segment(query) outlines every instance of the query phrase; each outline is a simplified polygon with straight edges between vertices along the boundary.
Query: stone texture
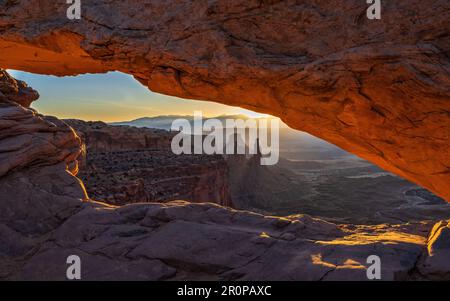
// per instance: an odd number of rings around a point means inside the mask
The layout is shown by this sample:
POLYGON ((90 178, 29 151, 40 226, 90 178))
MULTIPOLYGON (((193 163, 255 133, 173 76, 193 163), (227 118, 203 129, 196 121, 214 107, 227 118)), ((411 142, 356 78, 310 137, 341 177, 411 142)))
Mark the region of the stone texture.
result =
POLYGON ((421 274, 428 275, 433 279, 450 279, 450 240, 450 223, 447 221, 441 221, 434 226, 428 238, 428 254, 422 258, 419 271, 421 274))
MULTIPOLYGON (((49 155, 19 166, 0 176, 0 280, 66 280, 66 260, 69 255, 79 255, 82 261, 82 276, 84 280, 288 280, 366 280, 366 257, 374 254, 382 257, 382 280, 416 279, 448 279, 448 266, 435 264, 435 258, 443 262, 448 239, 439 223, 430 239, 432 252, 427 252, 427 235, 433 225, 428 223, 368 226, 338 225, 303 215, 284 218, 263 216, 255 213, 234 210, 209 203, 195 204, 179 201, 162 204, 156 203, 134 204, 118 207, 86 200, 83 184, 68 170, 73 161, 65 161, 63 156, 49 155)), ((28 133, 25 129, 8 132, 18 138, 26 133, 32 136, 42 134, 35 129, 47 119, 17 104, 0 105, 0 117, 27 116, 28 133), (20 109, 22 114, 10 115, 20 109)), ((67 135, 74 144, 81 148, 78 136, 64 130, 68 127, 61 122, 57 128, 67 135)), ((15 156, 15 152, 4 152, 3 156, 15 156)), ((9 139, 1 137, 0 147, 9 139)), ((33 148, 29 148, 26 153, 33 154, 33 148)), ((57 130, 52 137, 58 137, 57 130)), ((58 149, 63 153, 68 150, 58 149)))
MULTIPOLYGON (((309 131, 431 189, 449 200, 448 127, 448 1, 397 1, 386 4, 383 20, 375 26, 366 20, 363 1, 350 0, 337 6, 331 1, 219 1, 197 2, 167 1, 143 5, 141 1, 100 1, 85 3, 83 21, 71 23, 65 17, 65 6, 57 2, 43 0, 37 5, 28 1, 1 1, 0 22, 1 66, 59 75, 114 70, 129 72, 154 90, 176 95, 224 102, 278 115, 295 127, 309 131)), ((449 228, 447 220, 434 225, 426 223, 368 226, 333 224, 304 215, 282 218, 229 209, 213 204, 192 204, 181 201, 164 204, 135 204, 119 207, 89 201, 82 183, 76 177, 78 156, 81 150, 80 139, 68 125, 55 118, 42 116, 27 107, 38 94, 1 72, 0 81, 0 280, 65 280, 66 256, 74 254, 81 256, 85 280, 163 280, 170 279, 283 280, 366 280, 365 261, 368 255, 379 255, 382 261, 382 279, 449 279, 449 228)))
POLYGON ((227 161, 220 155, 175 155, 171 150, 171 141, 175 133, 153 129, 124 126, 113 126, 100 122, 86 122, 79 120, 66 120, 76 131, 81 138, 85 151, 77 160, 81 162, 78 176, 85 182, 87 191, 92 199, 103 201, 113 205, 122 205, 140 202, 163 202, 181 199, 192 202, 210 202, 232 207, 232 203, 229 186, 227 161))
POLYGON ((17 80, 12 77, 5 71, 0 69, 0 101, 4 101, 11 100, 15 102, 20 104, 25 107, 29 107, 31 103, 39 98, 38 92, 27 86, 25 82, 17 80))
POLYGON ((76 130, 77 134, 81 139, 86 148, 86 152, 111 152, 130 151, 147 149, 158 150, 170 150, 171 140, 175 134, 163 130, 144 128, 139 128, 128 126, 112 126, 100 121, 86 121, 71 119, 63 120, 69 125, 76 130))
POLYGON ((88 200, 82 183, 76 177, 76 158, 81 150, 80 139, 68 125, 54 118, 41 115, 8 99, 0 102, 0 122, 2 129, 0 137, 1 160, 0 193, 0 280, 65 280, 68 255, 79 255, 82 261, 82 276, 84 280, 277 280, 366 280, 366 257, 377 254, 382 260, 382 280, 416 279, 449 279, 449 266, 440 264, 448 255, 448 227, 442 222, 435 226, 427 241, 432 223, 369 226, 339 225, 302 215, 283 218, 266 216, 245 211, 239 211, 209 203, 194 204, 182 201, 169 202, 165 204, 153 203, 134 204, 118 207, 88 200), (24 140, 28 142, 27 147, 21 145, 24 140))
POLYGON ((450 201, 450 118, 450 81, 449 44, 450 13, 448 0, 429 1, 409 0, 383 1, 382 20, 367 20, 366 15, 367 4, 360 0, 336 1, 315 0, 295 1, 220 0, 210 1, 159 1, 147 2, 132 0, 114 2, 103 0, 83 3, 81 20, 72 21, 66 18, 66 3, 44 0, 37 5, 29 1, 2 1, 0 9, 0 66, 45 74, 64 75, 115 70, 129 73, 153 91, 183 97, 220 102, 278 116, 293 128, 303 130, 337 145, 411 181, 419 184, 450 201))
POLYGON ((413 278, 417 260, 426 252, 426 236, 431 224, 417 224, 402 226, 383 226, 352 227, 335 225, 303 215, 289 218, 268 217, 244 211, 236 211, 213 204, 193 204, 180 201, 163 204, 136 204, 119 207, 112 207, 90 202, 81 204, 82 208, 48 234, 32 238, 26 237, 21 230, 13 230, 6 226, 2 240, 9 239, 1 245, 9 249, 5 256, 3 249, 0 265, 10 267, 2 269, 1 279, 40 280, 65 280, 66 258, 70 255, 78 255, 83 262, 83 280, 220 280, 366 280, 366 257, 375 254, 382 258, 382 280, 403 280, 413 278))
POLYGON ((78 169, 77 158, 81 152, 81 142, 79 138, 69 126, 57 118, 39 115, 35 110, 21 106, 19 103, 24 103, 29 104, 31 100, 38 99, 38 93, 25 85, 23 82, 19 82, 11 78, 5 71, 1 71, 0 76, 0 96, 5 97, 4 99, 0 98, 0 177, 5 175, 17 169, 28 168, 35 166, 55 165, 62 162, 66 163, 68 171, 75 175, 78 169))

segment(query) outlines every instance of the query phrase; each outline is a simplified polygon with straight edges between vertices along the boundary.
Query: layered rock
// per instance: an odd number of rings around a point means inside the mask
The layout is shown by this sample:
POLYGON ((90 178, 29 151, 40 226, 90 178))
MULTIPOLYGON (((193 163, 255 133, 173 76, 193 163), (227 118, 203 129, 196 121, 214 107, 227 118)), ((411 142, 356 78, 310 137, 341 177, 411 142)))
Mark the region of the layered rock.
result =
POLYGON ((174 155, 171 149, 171 141, 174 134, 163 130, 108 125, 102 122, 86 122, 79 120, 66 120, 79 134, 86 149, 83 156, 79 176, 85 183, 90 197, 96 200, 100 200, 115 205, 122 205, 140 202, 165 202, 180 199, 192 202, 210 202, 225 206, 232 207, 228 181, 228 167, 226 161, 219 155, 214 156, 204 155, 174 155))
POLYGON ((167 204, 137 204, 116 208, 107 208, 102 205, 85 205, 83 210, 72 217, 51 234, 48 240, 42 242, 33 256, 24 262, 17 272, 9 274, 5 279, 27 279, 64 280, 67 266, 65 262, 67 257, 74 254, 80 256, 83 266, 83 280, 286 280, 366 280, 367 257, 377 253, 382 259, 382 279, 387 280, 409 279, 417 261, 424 249, 428 225, 391 226, 346 228, 304 216, 285 218, 266 217, 243 211, 235 211, 212 204, 192 204, 184 202, 172 202, 167 204))
POLYGON ((61 75, 118 70, 130 74, 154 91, 187 98, 216 101, 278 116, 293 128, 309 132, 426 188, 450 201, 450 117, 450 81, 449 44, 450 13, 448 0, 418 1, 403 0, 383 2, 382 20, 368 20, 366 16, 367 4, 362 0, 334 1, 250 1, 246 0, 184 1, 162 1, 149 3, 135 0, 115 2, 103 0, 83 3, 81 20, 69 20, 66 16, 67 4, 44 0, 37 4, 27 1, 5 1, 0 9, 0 66, 39 73, 61 75))
POLYGON ((80 140, 69 126, 56 118, 39 115, 35 110, 24 107, 18 103, 27 104, 38 97, 37 92, 10 77, 6 72, 0 71, 0 95, 7 96, 0 99, 0 208, 0 246, 0 279, 19 268, 20 264, 13 258, 21 258, 27 254, 33 253, 42 238, 59 226, 82 207, 83 202, 88 199, 82 183, 74 176, 78 170, 76 159, 82 150, 80 140))
POLYGON ((87 122, 80 120, 70 119, 64 121, 76 130, 86 147, 86 152, 114 152, 140 150, 146 149, 159 150, 170 150, 171 141, 174 134, 168 132, 163 130, 144 128, 139 128, 127 126, 111 126, 101 121, 87 122))
POLYGON ((428 253, 422 257, 418 266, 420 274, 427 275, 431 279, 437 280, 442 279, 450 279, 450 223, 447 221, 440 221, 439 223, 435 224, 429 235, 427 245, 428 249, 428 253))
POLYGON ((445 262, 449 251, 448 222, 443 221, 435 225, 428 236, 433 225, 429 223, 372 226, 338 225, 303 215, 284 218, 270 217, 244 211, 238 211, 211 203, 193 204, 181 201, 170 202, 166 204, 150 203, 133 204, 120 207, 89 201, 81 183, 76 177, 76 158, 81 150, 80 140, 69 126, 55 118, 41 116, 33 110, 7 99, 0 101, 0 167, 0 274, 0 280, 66 280, 67 258, 71 255, 79 256, 82 263, 82 280, 183 280, 187 279, 228 280, 366 280, 367 257, 374 254, 381 257, 381 275, 383 280, 418 279, 449 279, 449 267, 445 262))
POLYGON ((0 70, 0 107, 1 105, 0 134, 1 143, 0 152, 0 176, 4 176, 17 170, 33 167, 39 167, 61 163, 67 164, 67 171, 75 175, 78 169, 77 158, 81 152, 81 141, 72 129, 66 124, 57 118, 40 115, 34 110, 19 104, 24 104, 28 105, 39 96, 37 92, 26 86, 23 82, 17 81, 11 77, 4 71, 0 70))
POLYGON ((31 103, 39 98, 38 92, 27 86, 28 85, 24 82, 16 79, 12 77, 5 71, 0 69, 0 101, 3 102, 13 101, 25 107, 29 107, 31 103))

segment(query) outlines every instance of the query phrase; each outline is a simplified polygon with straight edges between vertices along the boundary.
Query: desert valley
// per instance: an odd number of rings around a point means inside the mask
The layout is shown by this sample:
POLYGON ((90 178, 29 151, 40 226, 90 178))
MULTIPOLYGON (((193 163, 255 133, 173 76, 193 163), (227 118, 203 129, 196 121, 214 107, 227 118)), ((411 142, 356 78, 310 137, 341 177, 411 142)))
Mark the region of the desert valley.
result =
MULTIPOLYGON (((78 120, 66 120, 79 134, 86 147, 78 176, 83 180, 89 194, 93 199, 105 201, 114 205, 122 205, 135 202, 165 202, 178 199, 194 202, 211 202, 241 210, 248 210, 262 214, 286 216, 304 213, 332 221, 359 224, 396 223, 450 218, 450 204, 428 191, 404 180, 315 137, 285 127, 281 128, 281 161, 273 166, 260 166, 257 156, 235 155, 174 155, 170 149, 171 139, 176 133, 170 131, 171 121, 185 116, 161 116, 150 118, 143 118, 127 122, 116 122, 109 125, 102 122, 85 122, 78 120)), ((218 116, 223 120, 230 118, 246 118, 242 116, 218 116)))

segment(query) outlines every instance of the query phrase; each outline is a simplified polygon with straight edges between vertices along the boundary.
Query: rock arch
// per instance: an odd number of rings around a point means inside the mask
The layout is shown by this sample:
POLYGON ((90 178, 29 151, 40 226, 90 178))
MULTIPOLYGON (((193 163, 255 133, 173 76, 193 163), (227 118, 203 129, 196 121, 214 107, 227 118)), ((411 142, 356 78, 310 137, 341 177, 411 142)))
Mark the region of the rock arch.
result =
POLYGON ((303 130, 333 143, 382 167, 429 189, 450 201, 450 70, 449 53, 450 49, 448 1, 415 1, 403 0, 384 2, 382 20, 367 20, 365 16, 367 7, 364 1, 349 0, 337 5, 332 1, 267 1, 263 0, 167 1, 148 2, 131 0, 116 2, 107 1, 83 2, 82 20, 66 19, 67 4, 44 0, 37 4, 29 1, 2 1, 0 9, 0 67, 16 69, 45 74, 66 75, 117 70, 130 74, 153 91, 188 98, 216 101, 278 116, 293 128, 303 130))

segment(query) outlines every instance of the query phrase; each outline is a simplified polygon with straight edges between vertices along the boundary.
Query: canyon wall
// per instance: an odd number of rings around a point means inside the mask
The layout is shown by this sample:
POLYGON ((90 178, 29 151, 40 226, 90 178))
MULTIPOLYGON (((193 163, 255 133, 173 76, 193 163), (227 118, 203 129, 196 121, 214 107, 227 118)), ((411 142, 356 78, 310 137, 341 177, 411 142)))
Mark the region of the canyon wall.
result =
POLYGON ((170 150, 172 138, 175 134, 163 130, 144 128, 139 128, 127 126, 112 126, 100 121, 85 121, 73 119, 63 120, 77 131, 78 136, 81 138, 83 143, 86 147, 86 151, 101 152, 130 151, 144 149, 163 150, 170 150))
POLYGON ((93 199, 116 205, 144 202, 166 202, 180 199, 192 202, 210 202, 225 206, 232 207, 232 203, 228 178, 228 165, 221 155, 174 155, 171 149, 171 141, 175 133, 155 129, 108 125, 102 122, 87 122, 79 120, 64 121, 74 128, 80 137, 85 148, 83 155, 78 158, 80 162, 80 171, 77 176, 86 184, 86 189, 89 195, 93 199))
POLYGON ((69 20, 66 16, 67 5, 62 1, 44 0, 37 2, 21 0, 0 2, 0 67, 16 69, 45 74, 65 75, 116 70, 130 74, 153 91, 188 98, 214 101, 279 116, 291 127, 311 133, 428 189, 450 201, 450 62, 450 13, 448 0, 412 0, 382 1, 382 20, 370 20, 366 17, 367 3, 361 0, 334 1, 324 0, 285 1, 247 0, 183 1, 177 0, 148 2, 135 0, 83 2, 81 20, 69 20))

